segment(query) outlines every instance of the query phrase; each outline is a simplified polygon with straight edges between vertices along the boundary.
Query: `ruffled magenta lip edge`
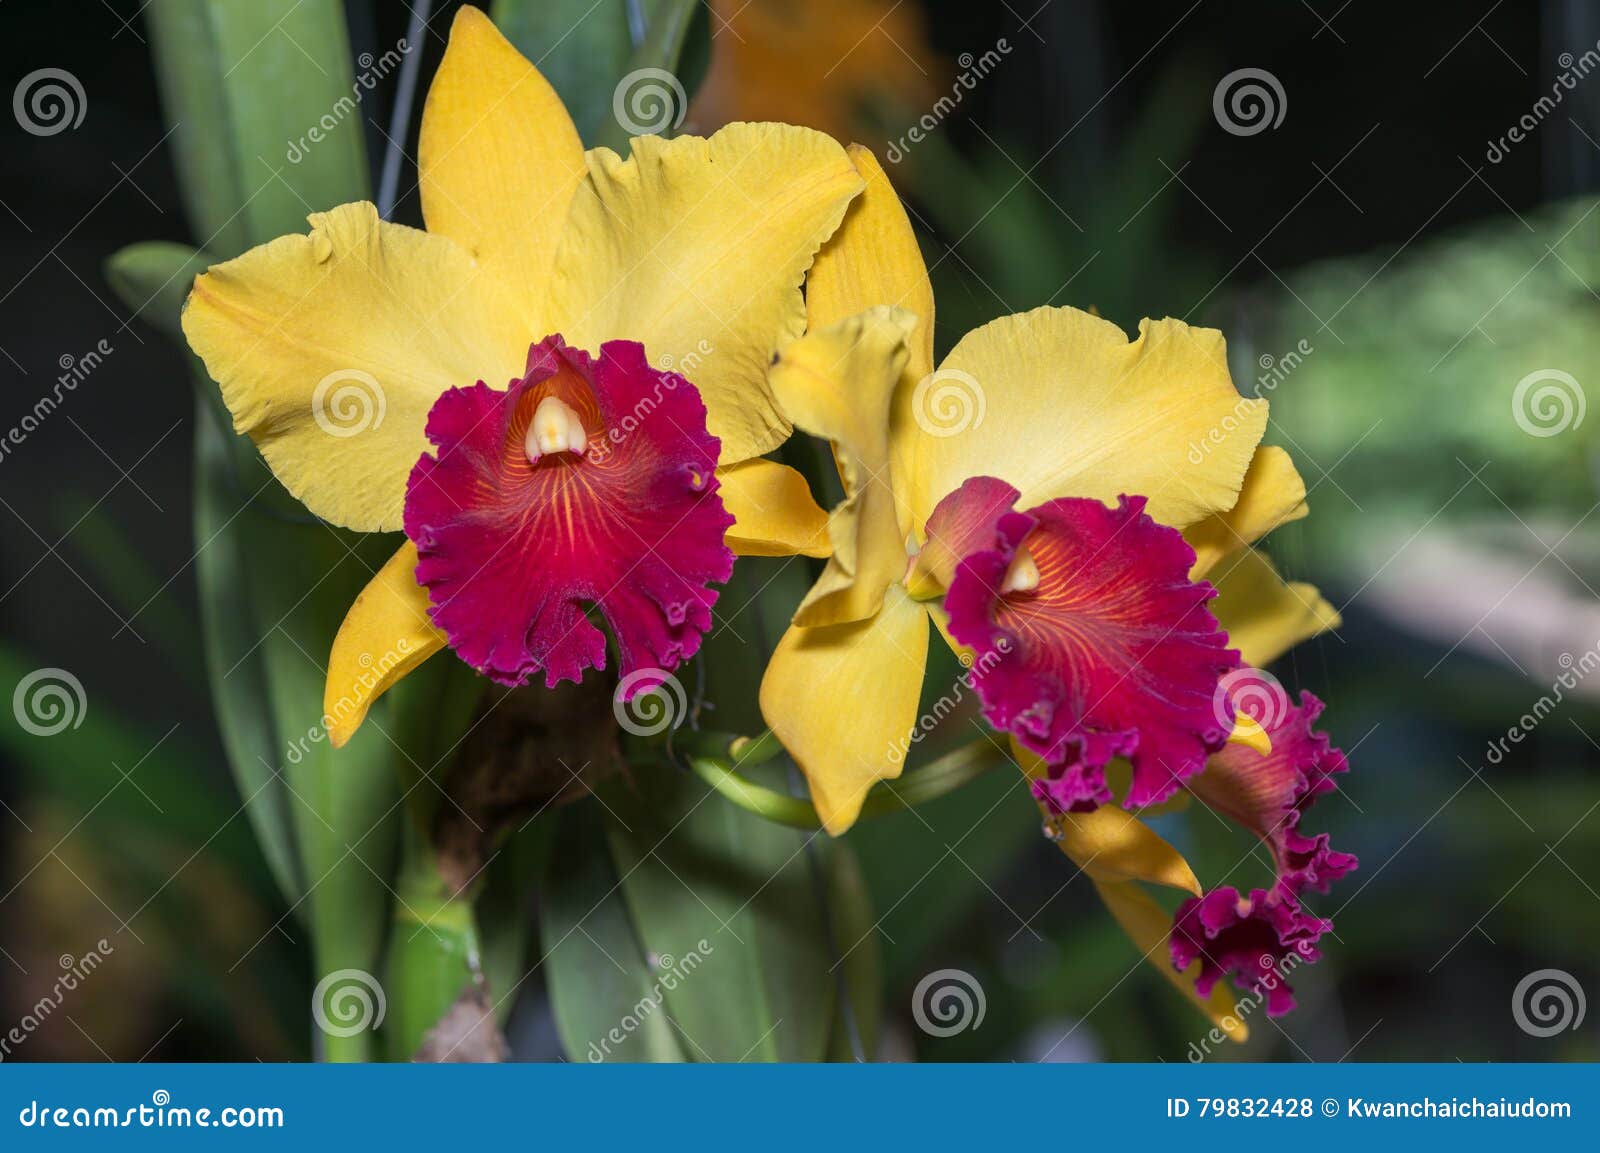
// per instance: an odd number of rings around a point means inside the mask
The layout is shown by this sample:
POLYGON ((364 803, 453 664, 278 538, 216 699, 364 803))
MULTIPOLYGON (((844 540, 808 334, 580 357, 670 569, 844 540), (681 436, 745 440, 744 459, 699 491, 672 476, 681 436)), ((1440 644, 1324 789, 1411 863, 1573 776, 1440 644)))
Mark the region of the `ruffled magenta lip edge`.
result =
MULTIPOLYGON (((660 607, 674 629, 698 615, 709 617, 721 594, 712 584, 727 584, 737 556, 725 544, 726 531, 736 522, 719 495, 721 485, 716 470, 721 441, 705 428, 706 410, 698 388, 682 374, 650 366, 642 342, 622 339, 602 342, 597 356, 567 342, 559 332, 530 343, 524 376, 512 379, 503 390, 480 380, 444 391, 430 408, 424 431, 434 451, 422 453, 408 476, 405 534, 419 549, 419 571, 432 538, 431 526, 415 524, 409 514, 411 489, 425 481, 430 460, 436 467, 452 439, 436 418, 444 396, 481 390, 498 398, 499 436, 506 437, 521 394, 569 366, 590 385, 597 408, 606 409, 594 375, 598 366, 609 359, 614 365, 628 361, 660 380, 670 380, 666 391, 693 403, 696 431, 690 438, 705 457, 704 462, 684 461, 680 467, 700 501, 711 500, 720 519, 718 562, 699 586, 699 595, 691 605, 678 601, 660 607)), ((613 623, 600 602, 604 594, 593 594, 584 601, 584 616, 601 618, 597 626, 604 639, 597 651, 585 655, 571 668, 556 669, 530 656, 515 669, 464 662, 491 681, 511 688, 530 684, 542 670, 546 689, 564 682, 578 683, 589 668, 604 672, 614 647, 622 665, 624 649, 613 623)), ((709 619, 701 626, 674 637, 663 674, 695 657, 710 626, 709 619)), ((438 613, 451 602, 434 602, 431 587, 419 579, 430 594, 427 610, 431 622, 448 636, 449 630, 438 623, 438 613)), ((625 688, 625 700, 653 686, 637 682, 625 688)), ((461 658, 453 639, 447 645, 461 658)), ((658 406, 662 395, 658 385, 655 398, 658 406)))
MULTIPOLYGON (((1059 811, 1085 811, 1118 800, 1105 778, 1105 769, 1115 757, 1131 758, 1140 750, 1139 728, 1075 730, 1052 738, 1053 717, 1042 701, 1022 710, 989 704, 980 678, 978 687, 988 720, 1050 766, 1050 773, 1033 784, 1035 796, 1059 811)), ((1041 522, 1040 510, 1083 499, 1141 527, 1165 528, 1147 514, 1145 496, 1122 494, 1114 505, 1088 498, 1059 498, 1027 510, 1012 509, 994 517, 992 546, 963 557, 957 567, 957 580, 964 572, 992 590, 1027 537, 1041 522), (978 570, 986 564, 991 571, 985 576, 978 570)), ((1148 780, 1135 772, 1123 804, 1135 809, 1166 801, 1181 789, 1184 781, 1203 771, 1206 758, 1223 747, 1229 734, 1207 711, 1207 723, 1196 733, 1204 752, 1189 758, 1179 770, 1167 769, 1164 779, 1148 780)), ((1194 610, 1209 620, 1221 642, 1217 647, 1218 677, 1241 664, 1239 651, 1226 647, 1228 639, 1208 607, 1218 592, 1209 581, 1188 579, 1196 554, 1177 530, 1170 530, 1175 572, 1181 566, 1183 584, 1198 596, 1194 610)), ((950 593, 946 596, 950 635, 976 653, 985 652, 1002 638, 1014 647, 1021 643, 1016 633, 984 614, 949 611, 950 593)), ((994 482, 996 478, 980 477, 965 481, 962 489, 977 482, 994 482)), ((941 500, 941 507, 961 492, 941 500)))

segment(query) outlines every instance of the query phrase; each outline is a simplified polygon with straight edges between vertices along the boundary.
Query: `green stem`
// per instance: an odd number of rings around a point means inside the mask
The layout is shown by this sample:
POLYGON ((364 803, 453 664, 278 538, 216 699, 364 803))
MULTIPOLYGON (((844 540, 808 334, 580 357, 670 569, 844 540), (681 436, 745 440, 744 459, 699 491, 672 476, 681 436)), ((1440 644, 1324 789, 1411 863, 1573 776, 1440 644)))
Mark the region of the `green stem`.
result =
POLYGON ((464 991, 480 981, 480 945, 470 896, 452 894, 437 869, 431 849, 412 829, 408 829, 394 910, 385 979, 389 1009, 384 1031, 387 1054, 390 1060, 409 1061, 432 1029, 464 991))
MULTIPOLYGON (((883 781, 870 792, 859 815, 868 818, 927 803, 950 793, 996 767, 1012 763, 1004 750, 983 739, 950 753, 896 782, 883 781)), ((800 829, 821 828, 820 818, 811 802, 752 783, 724 759, 703 754, 689 756, 690 767, 719 793, 739 807, 772 822, 800 829)))

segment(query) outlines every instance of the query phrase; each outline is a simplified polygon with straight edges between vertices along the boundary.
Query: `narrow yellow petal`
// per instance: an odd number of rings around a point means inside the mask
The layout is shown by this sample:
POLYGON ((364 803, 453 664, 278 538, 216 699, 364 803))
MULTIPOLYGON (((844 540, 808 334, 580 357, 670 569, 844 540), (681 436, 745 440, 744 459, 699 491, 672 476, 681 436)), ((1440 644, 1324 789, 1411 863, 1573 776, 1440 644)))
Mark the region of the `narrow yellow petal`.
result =
POLYGON ((759 458, 718 469, 719 495, 736 522, 727 532, 726 544, 741 556, 788 556, 798 554, 825 558, 832 552, 828 536, 828 515, 814 501, 804 477, 794 469, 773 461, 759 458))
POLYGON ((877 308, 807 334, 781 352, 768 378, 781 407, 797 426, 832 443, 846 498, 832 513, 828 527, 834 555, 795 613, 795 624, 811 627, 863 620, 877 612, 887 586, 903 579, 908 561, 905 539, 900 531, 889 451, 889 410, 906 357, 906 339, 917 319, 903 310, 877 308))
POLYGON ((1103 805, 1089 812, 1046 815, 1047 823, 1059 837, 1058 847, 1093 879, 1100 882, 1144 881, 1182 890, 1198 897, 1203 893, 1200 883, 1182 854, 1134 815, 1114 805, 1103 805))
POLYGON ((1193 986, 1203 962, 1197 959, 1186 972, 1180 973, 1172 966, 1168 946, 1172 925, 1171 916, 1135 882, 1109 883, 1096 881, 1095 886, 1105 904, 1134 945, 1159 972, 1177 988, 1231 1040, 1243 1043, 1248 1037, 1248 1028, 1236 1013, 1236 1001, 1227 981, 1218 981, 1209 997, 1202 998, 1193 986))
POLYGON ((913 400, 914 450, 910 494, 919 529, 939 500, 973 475, 995 475, 1022 490, 1021 508, 1063 495, 1113 501, 1122 494, 1147 496, 1149 515, 1178 529, 1232 508, 1267 418, 1267 402, 1240 397, 1230 378, 1222 334, 1171 320, 1141 322, 1139 339, 1129 342, 1118 326, 1076 309, 1046 307, 996 320, 967 334, 913 400))
POLYGON ((1341 618, 1336 609, 1311 584, 1283 581, 1265 554, 1253 549, 1239 549, 1209 574, 1219 593, 1209 607, 1228 634, 1230 646, 1239 649, 1245 663, 1259 667, 1269 663, 1300 642, 1340 626, 1341 618))
POLYGON ((526 320, 537 330, 530 341, 547 335, 541 323, 556 248, 574 192, 586 174, 582 140, 554 89, 477 8, 466 6, 454 17, 447 48, 428 92, 420 127, 418 161, 421 204, 429 231, 455 240, 515 289, 526 320))
MULTIPOLYGON (((910 462, 901 456, 915 448, 917 438, 899 433, 902 427, 913 424, 913 402, 917 385, 933 372, 934 299, 928 272, 906 211, 885 172, 871 151, 860 145, 850 145, 849 156, 866 183, 864 192, 850 207, 842 225, 821 251, 807 279, 806 294, 809 329, 815 331, 879 305, 900 307, 915 315, 918 324, 907 342, 908 355, 896 393, 891 421, 891 450, 897 475, 910 475, 910 462)), ((903 501, 899 513, 902 539, 913 530, 909 508, 903 501)))
POLYGON ((557 256, 552 325, 574 345, 592 350, 608 339, 642 341, 652 363, 681 373, 698 387, 708 409, 708 429, 721 439, 722 465, 761 456, 783 442, 791 428, 774 403, 765 377, 774 352, 799 336, 806 325, 801 285, 819 247, 835 230, 863 183, 841 146, 817 132, 785 125, 740 123, 728 126, 709 138, 635 138, 629 160, 603 148, 588 153, 589 177, 579 186, 557 256))
POLYGON ((360 532, 401 529, 406 480, 428 443, 424 434, 427 413, 442 391, 483 379, 501 387, 524 368, 530 338, 501 289, 454 241, 380 220, 370 203, 353 203, 310 216, 311 234, 284 236, 213 267, 196 279, 181 319, 186 338, 219 385, 238 432, 250 434, 281 483, 319 517, 360 532))
POLYGON ((416 547, 408 541, 377 573, 353 603, 336 636, 329 659, 324 705, 324 721, 333 747, 342 747, 361 725, 373 702, 446 644, 444 635, 432 627, 427 614, 428 595, 416 582, 414 571, 418 559, 416 547))
POLYGON ((807 777, 814 804, 829 834, 840 835, 853 824, 873 783, 901 775, 916 718, 928 647, 928 622, 925 610, 897 585, 890 587, 881 611, 870 620, 816 628, 790 627, 772 655, 760 689, 760 706, 765 720, 807 777))
POLYGON ((1278 446, 1259 446, 1246 473, 1237 503, 1228 512, 1214 515, 1190 527, 1184 535, 1196 552, 1197 560, 1191 571, 1191 579, 1199 580, 1219 561, 1241 547, 1253 544, 1273 529, 1307 515, 1306 488, 1288 453, 1278 446))

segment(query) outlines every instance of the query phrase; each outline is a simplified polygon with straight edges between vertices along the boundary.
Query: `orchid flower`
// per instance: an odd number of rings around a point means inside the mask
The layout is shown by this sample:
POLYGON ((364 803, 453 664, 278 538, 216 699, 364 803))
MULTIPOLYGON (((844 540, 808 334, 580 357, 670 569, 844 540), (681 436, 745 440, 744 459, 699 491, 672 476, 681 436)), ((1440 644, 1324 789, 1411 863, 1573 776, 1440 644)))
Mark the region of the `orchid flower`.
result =
POLYGON ((1173 979, 1220 1021, 1233 1002, 1215 984, 1228 971, 1250 988, 1262 970, 1245 966, 1245 954, 1310 957, 1324 924, 1303 911, 1297 898, 1355 866, 1295 828, 1306 803, 1343 770, 1343 759, 1309 729, 1319 706, 1251 711, 1238 687, 1292 645, 1338 624, 1338 614, 1311 586, 1285 583, 1252 544, 1272 528, 1307 514, 1306 489, 1286 452, 1259 444, 1267 423, 1267 401, 1240 397, 1229 376, 1222 334, 1171 320, 1143 322, 1134 342, 1108 321, 1075 309, 1050 307, 1003 318, 966 334, 936 370, 932 356, 933 293, 908 220, 884 172, 866 149, 851 149, 868 187, 819 256, 808 281, 809 335, 781 351, 770 376, 775 397, 797 427, 832 442, 846 499, 829 517, 833 554, 775 651, 760 690, 764 718, 804 771, 821 820, 834 835, 849 829, 874 783, 899 776, 918 713, 932 623, 968 665, 987 720, 1008 736, 1054 837, 1093 879, 1118 919, 1151 958, 1170 947, 1173 979), (1259 833, 1280 865, 1276 884, 1243 898, 1231 887, 1204 893, 1187 862, 1130 811, 1166 802, 1182 789, 1259 833), (1164 884, 1193 894, 1174 924, 1141 884, 1164 884))
POLYGON ((421 119, 418 166, 424 231, 389 223, 367 202, 311 214, 309 235, 282 236, 198 277, 183 314, 183 331, 219 386, 239 432, 250 434, 277 478, 319 518, 361 532, 404 530, 408 539, 354 603, 332 646, 324 707, 333 744, 345 743, 379 695, 447 644, 474 669, 505 684, 573 679, 606 662, 606 636, 585 611, 594 607, 614 636, 625 685, 634 671, 668 670, 697 651, 734 550, 765 555, 826 554, 825 519, 798 473, 762 458, 792 431, 765 382, 770 359, 806 326, 801 285, 819 247, 835 230, 863 183, 842 147, 821 133, 780 124, 733 124, 707 139, 639 137, 626 160, 604 147, 586 151, 556 92, 475 7, 459 11, 421 119))

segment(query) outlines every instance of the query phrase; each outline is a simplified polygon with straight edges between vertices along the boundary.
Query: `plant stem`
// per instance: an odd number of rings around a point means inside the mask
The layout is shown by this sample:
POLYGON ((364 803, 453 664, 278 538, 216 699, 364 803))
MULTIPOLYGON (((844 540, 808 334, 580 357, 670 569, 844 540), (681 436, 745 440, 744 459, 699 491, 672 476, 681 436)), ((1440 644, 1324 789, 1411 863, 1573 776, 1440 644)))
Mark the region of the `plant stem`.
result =
MULTIPOLYGON (((930 802, 966 784, 994 768, 1011 762, 1004 750, 983 739, 948 754, 896 782, 884 781, 874 788, 862 806, 860 817, 867 818, 930 802)), ((749 781, 724 759, 702 754, 689 757, 689 764, 697 774, 732 803, 764 819, 795 828, 814 829, 821 827, 821 820, 812 804, 803 798, 789 796, 749 781)))

